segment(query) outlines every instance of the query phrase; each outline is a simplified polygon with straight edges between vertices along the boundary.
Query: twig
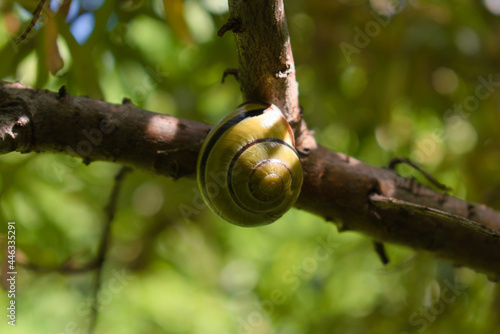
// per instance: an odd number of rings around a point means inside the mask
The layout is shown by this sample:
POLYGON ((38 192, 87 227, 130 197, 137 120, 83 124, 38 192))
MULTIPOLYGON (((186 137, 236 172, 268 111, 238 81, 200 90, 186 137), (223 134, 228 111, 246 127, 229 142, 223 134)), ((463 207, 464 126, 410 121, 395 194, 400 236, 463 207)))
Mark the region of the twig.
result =
POLYGON ((16 44, 20 44, 23 40, 25 40, 28 35, 36 24, 40 17, 41 17, 42 11, 46 2, 46 0, 39 0, 37 6, 33 12, 32 14, 33 16, 30 22, 26 28, 21 36, 17 39, 16 44))
POLYGON ((431 217, 454 224, 458 224, 472 231, 493 237, 494 238, 500 238, 500 231, 493 230, 481 224, 464 217, 434 208, 421 205, 393 198, 387 197, 377 194, 372 194, 369 199, 376 207, 384 209, 393 209, 404 210, 408 212, 417 213, 421 214, 423 216, 431 217))
POLYGON ((401 163, 407 164, 416 170, 423 174, 426 179, 437 188, 443 191, 451 191, 451 188, 443 184, 438 181, 429 173, 422 169, 422 168, 412 161, 406 158, 402 157, 397 157, 393 159, 389 163, 388 167, 389 169, 394 170, 397 165, 401 163))
POLYGON ((111 193, 108 204, 105 209, 107 217, 98 251, 97 257, 95 262, 97 266, 97 270, 94 281, 94 287, 90 317, 90 324, 88 330, 89 334, 93 333, 96 325, 98 312, 98 295, 102 281, 103 266, 107 249, 110 242, 110 236, 111 224, 115 214, 119 193, 123 182, 122 182, 126 174, 132 170, 128 167, 123 167, 117 175, 115 179, 115 184, 111 193))

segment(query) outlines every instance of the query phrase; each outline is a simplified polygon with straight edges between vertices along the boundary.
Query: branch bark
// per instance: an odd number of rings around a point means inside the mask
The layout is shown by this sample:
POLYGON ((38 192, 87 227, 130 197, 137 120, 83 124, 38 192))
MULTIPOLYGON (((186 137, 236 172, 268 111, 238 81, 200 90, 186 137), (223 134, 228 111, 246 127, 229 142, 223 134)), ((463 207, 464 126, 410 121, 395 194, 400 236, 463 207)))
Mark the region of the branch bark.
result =
MULTIPOLYGON (((318 146, 306 154, 300 154, 304 172, 304 184, 296 206, 335 222, 340 231, 353 230, 366 234, 378 241, 396 243, 431 252, 458 265, 464 265, 486 274, 493 280, 497 280, 500 273, 500 213, 483 205, 471 203, 437 192, 412 180, 400 177, 392 170, 370 166, 351 157, 318 146)), ((210 129, 209 125, 146 111, 127 103, 119 105, 72 95, 32 89, 16 83, 0 82, 0 153, 4 154, 12 151, 27 152, 60 152, 82 158, 86 164, 96 160, 115 162, 173 178, 186 177, 194 178, 197 155, 203 140, 210 129)))
POLYGON ((284 114, 298 137, 300 133, 301 110, 298 98, 298 85, 295 75, 295 67, 283 2, 274 0, 245 1, 239 0, 233 1, 229 0, 229 17, 227 22, 219 31, 219 36, 230 30, 234 33, 239 62, 239 70, 238 75, 243 95, 245 101, 262 101, 275 104, 284 114))
POLYGON ((116 162, 154 173, 177 178, 194 175, 197 156, 201 144, 211 127, 207 125, 187 120, 149 112, 136 107, 126 100, 123 105, 111 104, 84 97, 76 97, 66 93, 63 88, 57 93, 25 87, 17 83, 0 82, 0 153, 7 153, 12 151, 27 152, 58 152, 82 158, 86 164, 96 160, 116 162))
MULTIPOLYGON (((363 233, 380 242, 391 242, 430 252, 457 265, 467 266, 485 274, 492 280, 500 279, 500 212, 479 204, 470 203, 433 190, 412 180, 400 177, 392 170, 370 166, 351 157, 329 151, 317 144, 301 118, 293 59, 281 0, 255 0, 251 1, 230 1, 230 18, 223 31, 234 30, 240 65, 239 71, 243 94, 246 100, 261 100, 277 104, 284 111, 296 130, 298 149, 304 169, 304 184, 296 206, 335 222, 340 231, 353 230, 363 233)), ((62 88, 59 93, 32 89, 18 84, 0 83, 0 153, 18 152, 59 152, 80 157, 87 163, 98 160, 115 162, 174 178, 194 177, 197 155, 210 126, 192 121, 146 111, 127 103, 118 105, 67 94, 62 88)))
POLYGON ((417 249, 427 250, 458 265, 468 265, 484 272, 493 280, 498 280, 500 273, 500 213, 481 205, 465 202, 444 194, 440 194, 411 180, 399 177, 391 170, 371 167, 345 155, 332 153, 317 145, 305 122, 301 122, 301 117, 293 56, 282 0, 230 1, 229 5, 230 11, 228 22, 221 30, 233 30, 239 61, 239 76, 244 97, 248 100, 262 100, 276 104, 281 108, 294 129, 297 140, 297 147, 306 173, 301 195, 296 206, 337 222, 340 230, 356 230, 371 236, 377 242, 385 241, 404 244, 417 249))

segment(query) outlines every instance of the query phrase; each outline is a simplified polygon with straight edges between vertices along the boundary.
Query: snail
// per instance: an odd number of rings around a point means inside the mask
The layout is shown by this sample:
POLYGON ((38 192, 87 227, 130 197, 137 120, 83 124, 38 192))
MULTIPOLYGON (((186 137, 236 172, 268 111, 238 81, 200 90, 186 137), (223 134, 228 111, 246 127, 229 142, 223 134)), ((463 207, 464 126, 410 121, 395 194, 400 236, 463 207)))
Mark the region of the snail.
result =
POLYGON ((216 124, 209 133, 201 147, 197 163, 197 181, 202 196, 208 206, 214 213, 233 224, 245 227, 259 226, 271 223, 279 218, 294 205, 299 195, 303 180, 301 163, 294 146, 294 135, 289 125, 277 106, 257 102, 243 104, 216 124))

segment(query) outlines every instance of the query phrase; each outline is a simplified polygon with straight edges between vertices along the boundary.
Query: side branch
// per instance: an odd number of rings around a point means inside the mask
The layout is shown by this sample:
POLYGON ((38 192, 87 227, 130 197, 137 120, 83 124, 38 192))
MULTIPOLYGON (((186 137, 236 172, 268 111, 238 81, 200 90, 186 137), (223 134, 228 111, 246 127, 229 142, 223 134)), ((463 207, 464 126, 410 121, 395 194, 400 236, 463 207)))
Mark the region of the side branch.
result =
MULTIPOLYGON (((301 156, 304 172, 304 183, 297 207, 314 213, 336 223, 340 230, 354 230, 365 234, 378 241, 396 243, 422 250, 428 251, 457 265, 467 266, 485 274, 492 280, 500 278, 500 213, 483 205, 471 203, 437 192, 412 180, 400 177, 392 170, 370 166, 346 155, 331 152, 320 146, 301 156)), ((128 103, 118 105, 67 94, 62 90, 58 93, 32 89, 18 84, 0 83, 0 153, 4 154, 12 151, 27 152, 59 152, 80 157, 87 163, 98 160, 115 162, 170 177, 194 177, 198 152, 210 126, 192 121, 145 111, 128 103)))
POLYGON ((229 18, 226 24, 219 31, 219 36, 231 29, 234 34, 239 61, 239 80, 245 101, 262 101, 275 104, 284 113, 298 138, 300 134, 301 111, 298 98, 298 85, 296 79, 293 56, 284 8, 282 0, 259 0, 257 1, 229 1, 229 18))

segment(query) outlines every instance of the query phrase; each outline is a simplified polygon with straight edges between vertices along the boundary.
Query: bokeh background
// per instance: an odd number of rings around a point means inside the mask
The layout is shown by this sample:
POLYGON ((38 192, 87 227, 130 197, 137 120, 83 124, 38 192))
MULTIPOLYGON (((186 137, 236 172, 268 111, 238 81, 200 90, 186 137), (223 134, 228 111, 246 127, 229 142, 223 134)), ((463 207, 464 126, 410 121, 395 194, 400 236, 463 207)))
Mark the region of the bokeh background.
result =
MULTIPOLYGON (((206 209, 196 208, 196 182, 185 179, 176 181, 135 170, 126 177, 119 200, 99 298, 99 317, 95 333, 277 333, 284 334, 317 333, 379 334, 438 333, 498 333, 500 329, 500 290, 482 275, 401 246, 385 245, 392 263, 383 267, 373 250, 371 240, 354 232, 338 233, 335 226, 311 214, 293 209, 271 226, 246 229, 226 224, 206 209)), ((453 195, 500 209, 500 76, 500 0, 417 1, 363 0, 285 0, 285 5, 305 118, 320 144, 378 166, 385 166, 395 156, 408 156, 452 189, 453 195)), ((221 84, 223 70, 238 67, 232 34, 217 38, 216 33, 228 17, 226 0, 175 0, 155 1, 127 0, 49 0, 41 20, 23 44, 15 45, 37 4, 36 0, 0 1, 0 79, 55 91, 64 84, 68 92, 120 104, 125 96, 142 108, 213 124, 242 102, 238 83, 231 77, 221 84)), ((11 154, 0 156, 0 244, 5 248, 7 221, 15 221, 18 260, 44 268, 86 264, 95 258, 106 217, 104 212, 119 165, 97 162, 85 166, 78 159, 56 154, 11 154)), ((7 326, 7 291, 0 291, 0 333, 87 333, 89 304, 95 272, 67 274, 38 271, 18 266, 16 295, 17 327, 7 326)), ((411 168, 400 166, 399 173, 427 182, 411 168)))

